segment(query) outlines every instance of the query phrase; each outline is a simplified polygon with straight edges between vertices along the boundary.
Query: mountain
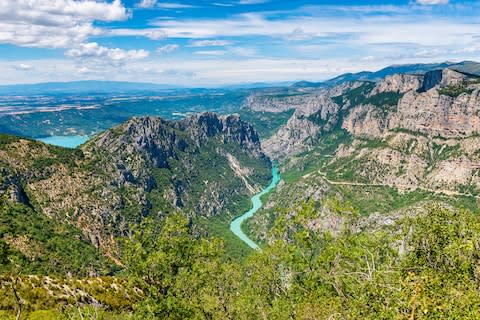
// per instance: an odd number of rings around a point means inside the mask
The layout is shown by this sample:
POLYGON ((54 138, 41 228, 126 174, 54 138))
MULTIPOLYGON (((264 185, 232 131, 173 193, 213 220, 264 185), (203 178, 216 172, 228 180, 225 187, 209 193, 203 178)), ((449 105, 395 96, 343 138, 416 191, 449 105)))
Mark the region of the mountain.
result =
MULTIPOLYGON (((480 221, 477 213, 480 194, 480 81, 473 62, 420 72, 387 74, 382 79, 347 81, 333 86, 247 89, 234 99, 243 103, 237 114, 220 116, 210 112, 190 115, 175 122, 152 116, 135 117, 98 134, 77 149, 65 149, 14 136, 0 135, 0 290, 0 319, 24 312, 30 318, 84 318, 201 319, 368 318, 478 318, 478 280, 480 221), (249 209, 249 199, 271 180, 272 160, 281 170, 281 180, 275 189, 260 195, 263 205, 241 229, 263 249, 254 252, 234 238, 228 227, 233 218, 249 209)), ((222 101, 230 106, 232 96, 222 96, 222 101)))
POLYGON ((312 201, 318 205, 330 197, 337 197, 352 204, 366 216, 375 213, 388 214, 396 210, 418 206, 430 201, 461 207, 476 209, 480 190, 479 170, 480 130, 480 78, 475 73, 476 63, 463 63, 451 67, 429 71, 420 74, 404 73, 389 75, 376 82, 368 81, 349 82, 330 88, 322 88, 297 96, 282 97, 250 96, 250 108, 259 112, 283 112, 293 107, 294 112, 290 119, 271 136, 261 142, 265 152, 273 159, 280 162, 283 180, 275 192, 270 194, 263 210, 247 223, 251 235, 259 241, 269 241, 270 228, 274 225, 279 213, 276 208, 290 208, 293 212, 306 201, 312 201))
POLYGON ((0 86, 0 95, 38 95, 45 94, 49 95, 56 94, 63 94, 67 93, 74 94, 82 94, 105 93, 112 94, 117 93, 149 92, 162 91, 176 89, 181 89, 182 87, 171 85, 149 83, 133 82, 100 81, 92 80, 86 80, 84 81, 62 82, 54 82, 31 84, 26 84, 4 85, 0 86))
POLYGON ((349 73, 343 74, 331 79, 321 82, 315 82, 301 81, 293 84, 292 87, 299 88, 314 88, 335 86, 346 82, 365 81, 379 81, 388 76, 396 74, 423 74, 429 71, 438 70, 446 68, 476 75, 480 75, 480 63, 469 61, 465 61, 458 63, 452 62, 448 62, 425 64, 415 64, 395 65, 389 66, 377 71, 364 71, 356 73, 349 73))
MULTIPOLYGON (((225 230, 230 219, 240 211, 248 208, 248 197, 267 184, 271 176, 271 162, 262 152, 258 135, 252 126, 240 120, 238 116, 218 116, 212 113, 204 113, 188 117, 178 122, 167 121, 156 117, 135 118, 96 136, 78 149, 71 150, 11 136, 2 136, 0 147, 0 162, 2 166, 0 184, 0 196, 7 198, 12 205, 25 208, 41 216, 81 231, 82 236, 116 262, 118 238, 129 234, 134 226, 139 224, 147 217, 155 222, 179 210, 194 222, 198 220, 208 224, 208 219, 225 222, 225 230)), ((203 230, 198 226, 198 232, 209 232, 208 228, 203 230)), ((12 249, 18 249, 11 240, 12 249)))

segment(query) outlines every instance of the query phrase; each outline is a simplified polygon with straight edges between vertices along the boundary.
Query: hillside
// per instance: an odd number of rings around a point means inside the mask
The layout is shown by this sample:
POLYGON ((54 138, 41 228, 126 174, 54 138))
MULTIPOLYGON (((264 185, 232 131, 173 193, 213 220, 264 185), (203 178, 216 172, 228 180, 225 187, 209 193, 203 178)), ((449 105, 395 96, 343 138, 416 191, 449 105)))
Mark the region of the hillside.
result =
POLYGON ((270 195, 263 211, 248 223, 247 227, 257 239, 266 242, 268 233, 278 214, 277 208, 294 208, 309 199, 319 204, 323 199, 333 196, 349 201, 366 216, 376 212, 384 213, 430 201, 446 203, 459 207, 477 208, 480 189, 478 174, 480 159, 478 155, 480 126, 479 109, 480 82, 478 76, 446 68, 419 74, 397 74, 388 76, 377 82, 359 81, 348 83, 328 89, 320 89, 295 99, 303 102, 298 105, 285 100, 261 98, 267 102, 252 105, 257 111, 262 104, 265 109, 283 111, 289 106, 294 107, 294 113, 288 122, 262 144, 266 153, 281 163, 283 181, 277 190, 270 195))
POLYGON ((448 66, 432 70, 409 66, 419 72, 389 74, 379 79, 347 81, 330 87, 261 88, 248 93, 238 114, 220 116, 209 112, 192 115, 176 122, 150 116, 133 118, 98 134, 77 149, 65 149, 14 136, 0 135, 0 258, 1 262, 0 293, 6 297, 0 304, 0 317, 11 316, 19 310, 41 319, 102 317, 108 319, 304 319, 452 318, 476 319, 478 312, 479 219, 477 214, 480 196, 480 78, 474 74, 474 64, 464 63, 469 72, 448 66), (241 227, 263 250, 251 251, 227 229, 233 218, 250 208, 249 198, 270 182, 272 162, 279 163, 282 179, 274 190, 262 196, 264 206, 241 227))
POLYGON ((157 220, 177 211, 194 220, 204 218, 224 221, 226 230, 229 220, 242 209, 248 207, 248 197, 270 180, 270 161, 261 151, 259 138, 253 127, 234 116, 218 116, 212 113, 205 113, 187 118, 179 122, 171 122, 152 117, 135 118, 119 126, 100 134, 77 150, 69 150, 11 136, 2 136, 0 147, 0 163, 2 164, 0 194, 15 206, 21 206, 63 225, 70 225, 80 230, 87 240, 115 260, 117 238, 129 234, 132 226, 137 225, 146 217, 157 220))

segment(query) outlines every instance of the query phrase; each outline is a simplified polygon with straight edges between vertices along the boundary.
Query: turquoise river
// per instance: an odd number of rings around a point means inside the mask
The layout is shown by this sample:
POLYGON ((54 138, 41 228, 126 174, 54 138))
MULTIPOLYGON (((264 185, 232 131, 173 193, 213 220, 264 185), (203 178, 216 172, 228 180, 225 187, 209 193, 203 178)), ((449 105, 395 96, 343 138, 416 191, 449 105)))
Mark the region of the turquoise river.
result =
POLYGON ((259 193, 255 195, 251 198, 252 208, 241 216, 232 221, 230 225, 230 229, 238 238, 244 242, 253 249, 258 250, 260 249, 258 245, 254 242, 242 231, 241 226, 244 221, 252 217, 262 206, 261 197, 269 192, 274 189, 280 180, 280 176, 278 166, 274 165, 272 168, 272 180, 270 184, 259 193))

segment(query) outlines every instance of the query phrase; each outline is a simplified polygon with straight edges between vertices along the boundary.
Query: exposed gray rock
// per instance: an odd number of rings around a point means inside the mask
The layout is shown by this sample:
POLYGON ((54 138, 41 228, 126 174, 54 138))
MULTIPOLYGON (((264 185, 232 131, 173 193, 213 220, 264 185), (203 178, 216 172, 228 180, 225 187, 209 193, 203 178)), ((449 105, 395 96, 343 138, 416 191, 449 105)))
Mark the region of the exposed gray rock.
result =
POLYGON ((422 86, 423 76, 419 75, 397 74, 391 76, 387 76, 386 78, 379 82, 371 92, 368 96, 373 96, 379 94, 379 93, 390 92, 405 93, 412 90, 418 90, 422 86))

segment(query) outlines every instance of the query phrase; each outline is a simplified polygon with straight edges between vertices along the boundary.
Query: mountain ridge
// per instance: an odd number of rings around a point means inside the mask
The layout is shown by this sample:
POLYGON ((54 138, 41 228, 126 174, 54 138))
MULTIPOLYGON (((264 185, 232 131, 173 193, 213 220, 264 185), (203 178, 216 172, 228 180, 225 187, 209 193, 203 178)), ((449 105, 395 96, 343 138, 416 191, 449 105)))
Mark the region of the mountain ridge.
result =
POLYGON ((0 192, 13 202, 28 206, 50 218, 79 228, 93 244, 111 256, 115 256, 116 237, 127 235, 132 225, 138 224, 146 215, 157 219, 179 210, 191 218, 199 216, 210 218, 217 216, 221 211, 223 216, 233 216, 237 211, 232 209, 247 206, 248 196, 269 181, 271 164, 260 148, 260 140, 252 126, 240 120, 238 116, 218 116, 211 112, 189 117, 179 122, 167 121, 157 117, 135 118, 96 136, 78 149, 69 150, 15 137, 2 136, 0 147, 0 161, 5 168, 2 172, 0 192), (230 190, 226 194, 221 190, 230 190))

